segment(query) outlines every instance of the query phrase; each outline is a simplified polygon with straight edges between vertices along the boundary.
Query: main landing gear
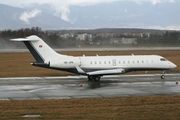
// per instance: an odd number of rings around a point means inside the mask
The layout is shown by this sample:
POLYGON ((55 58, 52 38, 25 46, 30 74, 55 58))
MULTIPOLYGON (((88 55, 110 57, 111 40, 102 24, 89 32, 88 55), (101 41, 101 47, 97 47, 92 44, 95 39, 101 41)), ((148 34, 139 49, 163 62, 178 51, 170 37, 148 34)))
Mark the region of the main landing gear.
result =
POLYGON ((91 81, 96 81, 96 82, 100 81, 101 76, 88 76, 88 80, 91 81))

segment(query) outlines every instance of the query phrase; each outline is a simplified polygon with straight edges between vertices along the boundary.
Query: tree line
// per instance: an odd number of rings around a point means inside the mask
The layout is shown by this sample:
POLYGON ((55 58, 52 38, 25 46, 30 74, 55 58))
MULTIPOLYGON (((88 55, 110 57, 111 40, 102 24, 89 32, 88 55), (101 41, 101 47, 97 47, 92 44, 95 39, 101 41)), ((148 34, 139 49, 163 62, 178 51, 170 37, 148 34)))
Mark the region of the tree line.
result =
MULTIPOLYGON (((76 37, 71 37, 67 39, 61 38, 58 31, 43 31, 41 28, 37 27, 33 27, 31 28, 27 28, 15 30, 4 30, 0 31, 0 49, 6 48, 8 46, 11 48, 26 48, 21 43, 11 42, 8 40, 12 38, 17 38, 26 37, 32 35, 36 35, 42 38, 48 44, 54 48, 58 48, 75 47, 88 47, 90 46, 95 47, 97 44, 95 43, 104 43, 102 44, 98 44, 99 47, 100 46, 124 46, 126 45, 115 45, 109 44, 110 40, 109 38, 104 38, 100 36, 96 36, 96 33, 92 33, 94 37, 92 42, 95 44, 88 44, 88 42, 86 41, 81 41, 75 38, 76 37)), ((137 38, 137 44, 135 45, 128 45, 131 46, 180 46, 180 32, 178 31, 167 31, 163 33, 153 33, 149 36, 135 36, 135 38, 137 38)), ((130 34, 126 35, 121 34, 123 35, 118 36, 119 38, 124 37, 130 38, 134 37, 134 36, 130 34)), ((116 37, 117 39, 117 36, 113 36, 116 37)))
POLYGON ((43 31, 41 28, 37 27, 31 27, 33 28, 29 28, 14 30, 9 30, 11 29, 0 31, 0 49, 5 48, 7 46, 11 47, 12 48, 24 48, 26 47, 22 44, 17 42, 10 42, 9 39, 16 38, 22 38, 32 35, 36 35, 43 39, 45 42, 54 48, 58 48, 71 47, 75 47, 77 42, 74 40, 74 41, 70 39, 71 40, 66 40, 62 39, 59 34, 55 32, 51 32, 43 31))

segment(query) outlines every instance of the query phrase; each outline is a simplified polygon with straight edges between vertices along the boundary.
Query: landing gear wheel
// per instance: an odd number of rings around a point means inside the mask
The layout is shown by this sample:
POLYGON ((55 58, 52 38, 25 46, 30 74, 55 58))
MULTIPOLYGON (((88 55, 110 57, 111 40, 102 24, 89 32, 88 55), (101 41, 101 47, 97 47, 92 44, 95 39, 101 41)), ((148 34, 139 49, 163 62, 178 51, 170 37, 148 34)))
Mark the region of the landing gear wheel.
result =
POLYGON ((92 76, 88 76, 88 80, 90 81, 94 80, 94 77, 92 76))
POLYGON ((161 75, 161 79, 165 79, 165 75, 161 75))
POLYGON ((99 76, 95 76, 97 77, 94 77, 94 81, 96 81, 96 82, 100 81, 100 77, 99 76))
POLYGON ((102 77, 98 76, 88 76, 88 80, 91 81, 96 81, 96 82, 100 81, 100 78, 102 77))

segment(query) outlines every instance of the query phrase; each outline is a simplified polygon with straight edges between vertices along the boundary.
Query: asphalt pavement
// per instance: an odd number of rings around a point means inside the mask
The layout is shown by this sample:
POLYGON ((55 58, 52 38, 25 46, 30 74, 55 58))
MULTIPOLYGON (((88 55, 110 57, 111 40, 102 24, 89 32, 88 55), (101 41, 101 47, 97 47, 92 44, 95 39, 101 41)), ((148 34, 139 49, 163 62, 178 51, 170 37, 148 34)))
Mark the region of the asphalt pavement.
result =
POLYGON ((88 81, 85 76, 78 76, 56 77, 37 77, 5 78, 0 78, 0 100, 22 100, 43 99, 59 99, 82 98, 99 98, 110 97, 133 96, 141 96, 164 95, 171 95, 180 94, 180 74, 166 74, 166 79, 161 79, 159 74, 145 74, 141 75, 124 75, 108 76, 101 78, 101 81, 99 82, 88 81))

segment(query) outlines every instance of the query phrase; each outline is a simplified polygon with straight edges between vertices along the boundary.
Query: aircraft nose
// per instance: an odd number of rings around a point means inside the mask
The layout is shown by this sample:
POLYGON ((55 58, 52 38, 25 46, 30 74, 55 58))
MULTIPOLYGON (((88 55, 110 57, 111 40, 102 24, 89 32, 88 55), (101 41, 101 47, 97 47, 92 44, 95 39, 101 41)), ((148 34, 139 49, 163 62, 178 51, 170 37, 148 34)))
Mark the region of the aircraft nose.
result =
POLYGON ((171 63, 171 68, 176 68, 178 66, 173 63, 171 63))
POLYGON ((174 64, 174 68, 176 68, 178 66, 174 64))

